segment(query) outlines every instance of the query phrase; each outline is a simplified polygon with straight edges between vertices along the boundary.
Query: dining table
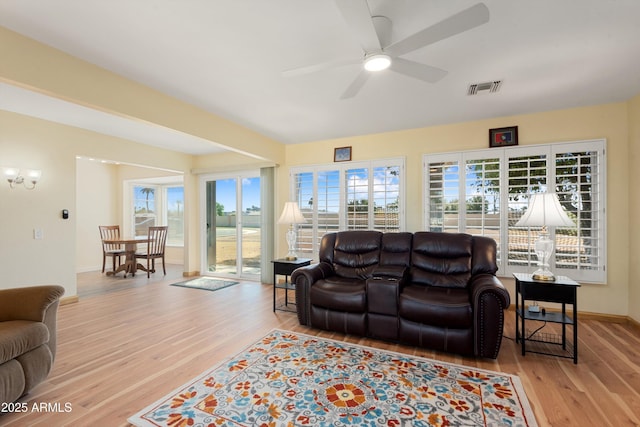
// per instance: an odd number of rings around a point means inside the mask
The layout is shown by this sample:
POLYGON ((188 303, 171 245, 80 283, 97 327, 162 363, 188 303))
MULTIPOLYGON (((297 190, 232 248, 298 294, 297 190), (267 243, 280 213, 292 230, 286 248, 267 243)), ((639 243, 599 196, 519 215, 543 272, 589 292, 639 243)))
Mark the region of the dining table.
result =
POLYGON ((142 270, 146 272, 147 268, 142 264, 136 262, 135 254, 137 249, 137 245, 141 243, 148 243, 149 239, 148 236, 137 236, 133 237, 112 239, 104 239, 104 243, 116 245, 124 246, 126 260, 116 270, 105 273, 109 276, 115 275, 123 270, 125 279, 128 273, 134 276, 137 270, 142 270))

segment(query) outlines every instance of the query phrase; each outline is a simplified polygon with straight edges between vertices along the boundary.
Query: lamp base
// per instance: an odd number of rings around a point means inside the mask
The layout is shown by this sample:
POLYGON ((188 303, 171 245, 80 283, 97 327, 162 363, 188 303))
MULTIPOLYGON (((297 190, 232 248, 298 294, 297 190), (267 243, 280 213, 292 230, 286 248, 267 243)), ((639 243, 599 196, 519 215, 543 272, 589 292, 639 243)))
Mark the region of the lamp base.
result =
POLYGON ((554 275, 550 271, 541 269, 537 269, 539 270, 534 271, 532 275, 532 280, 545 281, 552 282, 556 279, 554 275))
POLYGON ((283 258, 287 261, 293 261, 297 260, 297 256, 293 255, 288 255, 283 258))
POLYGON ((546 226, 543 226, 541 230, 538 238, 535 244, 535 250, 538 260, 538 269, 532 273, 532 277, 534 280, 551 282, 555 281, 555 277, 549 268, 549 259, 553 253, 554 243, 549 237, 548 231, 546 226))

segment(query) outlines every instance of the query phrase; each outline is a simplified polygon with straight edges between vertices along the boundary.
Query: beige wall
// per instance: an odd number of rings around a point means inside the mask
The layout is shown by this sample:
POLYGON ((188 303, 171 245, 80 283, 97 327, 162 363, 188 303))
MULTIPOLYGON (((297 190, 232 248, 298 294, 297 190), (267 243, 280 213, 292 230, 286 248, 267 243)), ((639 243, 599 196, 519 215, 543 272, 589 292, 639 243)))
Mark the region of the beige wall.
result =
POLYGON ((94 271, 102 268, 102 252, 98 229, 98 225, 114 225, 121 224, 118 208, 119 204, 113 202, 120 199, 119 187, 117 177, 117 169, 115 165, 79 158, 76 162, 76 208, 72 210, 76 223, 76 251, 75 268, 76 272, 94 271))
MULTIPOLYGON (((388 157, 404 156, 406 160, 407 231, 423 230, 422 183, 422 156, 429 153, 488 148, 488 129, 514 125, 518 126, 520 145, 607 138, 607 182, 608 214, 608 259, 606 284, 586 284, 580 289, 578 305, 580 310, 618 315, 627 315, 629 290, 629 261, 627 249, 629 244, 629 222, 628 207, 629 179, 628 156, 629 125, 627 115, 627 102, 590 107, 540 113, 379 134, 287 146, 286 157, 286 169, 295 166, 332 162, 334 147, 352 146, 352 159, 356 161, 388 157)), ((288 196, 288 171, 280 171, 278 184, 281 197, 277 205, 280 210, 288 196)), ((279 227, 278 255, 286 252, 286 244, 283 238, 284 228, 279 227)), ((504 281, 513 295, 513 281, 507 277, 504 281)))
POLYGON ((75 246, 76 229, 75 206, 75 156, 67 153, 64 147, 71 144, 69 132, 56 126, 59 135, 54 142, 50 136, 52 127, 47 123, 0 111, 0 165, 42 170, 42 178, 34 190, 29 191, 21 187, 11 190, 4 179, 0 184, 0 269, 0 288, 9 288, 24 285, 47 284, 61 284, 66 288, 67 294, 74 295, 76 291, 75 267, 74 263, 76 251, 75 246), (33 228, 40 228, 43 233, 43 240, 34 240, 33 228), (67 221, 61 218, 61 209, 69 209, 70 217, 67 221))
MULTIPOLYGON (((102 189, 86 190, 87 182, 77 184, 77 155, 147 165, 151 167, 189 172, 192 164, 192 156, 155 148, 75 128, 0 110, 0 165, 42 169, 42 180, 32 192, 21 188, 11 190, 6 182, 0 184, 0 288, 7 288, 48 283, 59 284, 65 287, 67 296, 76 295, 76 254, 78 250, 78 240, 84 237, 79 234, 94 235, 85 221, 78 223, 78 207, 83 216, 88 206, 83 202, 77 207, 77 186, 84 191, 100 191, 102 189), (42 228, 44 239, 33 240, 33 228, 42 228), (70 210, 70 217, 67 221, 61 218, 61 209, 70 210)), ((107 210, 106 221, 114 215, 114 204, 117 212, 121 212, 121 203, 109 204, 97 202, 97 211, 107 210)), ((96 184, 108 184, 109 179, 104 169, 91 175, 99 180, 96 184)), ((108 189, 106 193, 111 195, 120 190, 108 189)))

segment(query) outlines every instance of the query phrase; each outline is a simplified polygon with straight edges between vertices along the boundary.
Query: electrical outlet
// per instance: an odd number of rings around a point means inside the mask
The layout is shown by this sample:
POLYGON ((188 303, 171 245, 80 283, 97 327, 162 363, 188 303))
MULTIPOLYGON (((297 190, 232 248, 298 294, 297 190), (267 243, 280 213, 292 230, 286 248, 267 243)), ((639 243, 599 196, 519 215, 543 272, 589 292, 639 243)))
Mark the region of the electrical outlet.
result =
POLYGON ((41 228, 34 228, 33 231, 33 238, 36 240, 42 240, 43 238, 43 232, 41 228))

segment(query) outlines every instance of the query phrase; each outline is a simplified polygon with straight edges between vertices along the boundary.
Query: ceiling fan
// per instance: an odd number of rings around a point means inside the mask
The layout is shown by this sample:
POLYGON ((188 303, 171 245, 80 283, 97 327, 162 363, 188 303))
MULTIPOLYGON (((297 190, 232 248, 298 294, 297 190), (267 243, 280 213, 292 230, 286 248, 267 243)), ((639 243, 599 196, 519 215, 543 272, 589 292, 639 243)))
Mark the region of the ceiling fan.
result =
POLYGON ((334 0, 347 24, 357 36, 365 55, 360 58, 339 59, 284 71, 283 75, 288 77, 307 74, 339 66, 362 63, 364 67, 343 93, 340 99, 346 99, 354 97, 368 80, 372 72, 388 69, 425 82, 434 83, 445 77, 448 71, 402 58, 401 56, 444 39, 479 26, 489 21, 489 10, 482 2, 455 14, 400 41, 391 44, 391 20, 383 16, 371 16, 367 0, 334 0))

